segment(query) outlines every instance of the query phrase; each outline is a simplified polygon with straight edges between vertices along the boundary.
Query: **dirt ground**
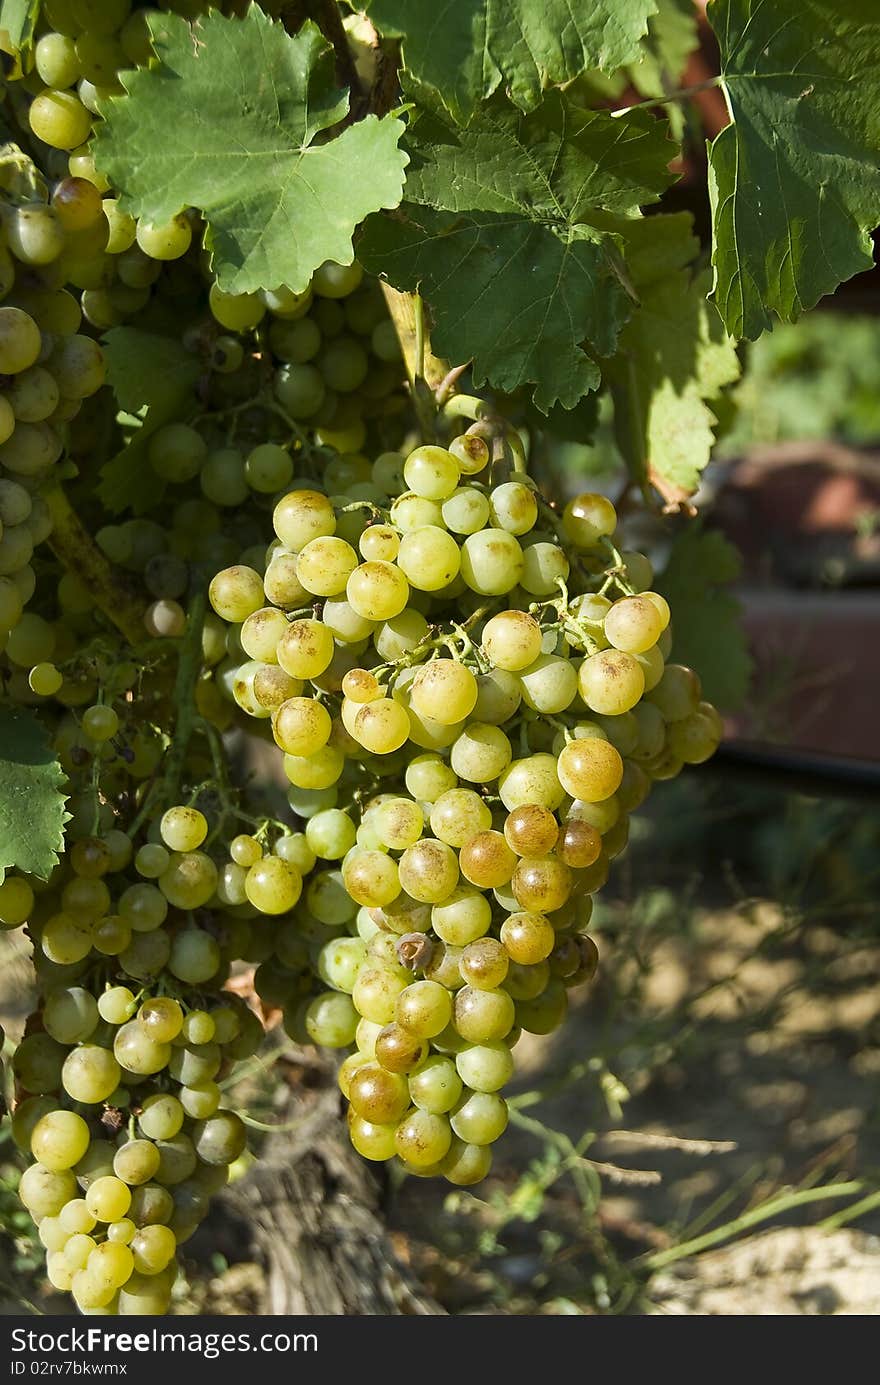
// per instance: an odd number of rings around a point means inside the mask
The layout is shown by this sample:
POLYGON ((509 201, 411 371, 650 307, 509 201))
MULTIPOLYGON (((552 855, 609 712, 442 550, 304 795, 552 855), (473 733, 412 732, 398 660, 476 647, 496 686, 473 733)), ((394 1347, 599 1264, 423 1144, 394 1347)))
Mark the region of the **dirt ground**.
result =
MULTIPOLYGON (((880 937, 876 915, 876 880, 863 866, 865 847, 877 866, 877 812, 771 796, 756 809, 748 794, 737 798, 717 775, 695 798, 689 788, 649 814, 597 911, 595 932, 602 958, 600 978, 556 1037, 519 1041, 514 1123, 501 1143, 493 1175, 475 1190, 451 1190, 420 1179, 390 1184, 384 1200, 396 1250, 431 1295, 450 1313, 529 1314, 659 1313, 692 1315, 875 1314, 880 1308, 880 937), (775 845, 783 832, 792 850, 782 863, 775 845)), ((189 1277, 176 1311, 260 1312, 262 1266, 228 1234, 219 1214, 187 1246, 189 1277)), ((0 938, 0 1023, 16 1038, 31 1002, 26 945, 15 936, 0 938)), ((43 1298, 35 1265, 25 1257, 4 1288, 5 1311, 19 1311, 22 1297, 45 1311, 61 1306, 43 1298)))

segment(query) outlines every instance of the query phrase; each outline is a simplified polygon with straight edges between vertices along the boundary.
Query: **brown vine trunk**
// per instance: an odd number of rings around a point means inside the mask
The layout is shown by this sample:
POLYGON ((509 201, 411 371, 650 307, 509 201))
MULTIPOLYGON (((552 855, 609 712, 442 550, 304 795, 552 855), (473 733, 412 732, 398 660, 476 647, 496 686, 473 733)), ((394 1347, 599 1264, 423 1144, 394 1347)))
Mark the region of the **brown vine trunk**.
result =
POLYGON ((286 1123, 294 1127, 270 1136, 252 1173, 223 1195, 231 1211, 246 1220, 266 1269, 267 1283, 265 1312, 275 1315, 438 1315, 444 1311, 426 1295, 395 1253, 383 1222, 379 1184, 373 1171, 351 1148, 340 1112, 340 1099, 334 1083, 315 1094, 295 1093, 286 1123))

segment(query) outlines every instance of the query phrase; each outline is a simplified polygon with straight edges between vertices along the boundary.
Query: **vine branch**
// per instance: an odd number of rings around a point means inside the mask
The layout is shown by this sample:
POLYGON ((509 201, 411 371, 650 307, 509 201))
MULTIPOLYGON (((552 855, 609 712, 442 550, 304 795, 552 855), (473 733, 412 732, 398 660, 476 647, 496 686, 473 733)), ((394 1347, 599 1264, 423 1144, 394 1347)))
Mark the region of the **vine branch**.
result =
POLYGON ((52 485, 43 492, 52 518, 53 527, 49 540, 50 547, 66 569, 76 574, 87 587, 97 606, 133 646, 145 639, 144 615, 147 607, 127 590, 123 576, 105 557, 74 511, 66 494, 60 486, 52 485))

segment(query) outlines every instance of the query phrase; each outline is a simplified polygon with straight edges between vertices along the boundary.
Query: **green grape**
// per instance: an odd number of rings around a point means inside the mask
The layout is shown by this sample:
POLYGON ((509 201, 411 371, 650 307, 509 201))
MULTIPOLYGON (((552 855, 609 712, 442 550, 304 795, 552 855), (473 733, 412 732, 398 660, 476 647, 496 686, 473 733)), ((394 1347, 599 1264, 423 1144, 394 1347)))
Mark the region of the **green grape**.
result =
POLYGON ((147 454, 150 464, 159 476, 170 482, 181 483, 192 479, 199 474, 207 455, 207 447, 201 435, 193 428, 184 424, 172 423, 159 428, 150 438, 147 454))
POLYGON ((338 393, 350 393, 359 389, 365 380, 369 371, 369 358, 367 353, 356 339, 341 335, 326 344, 317 359, 318 367, 327 386, 338 393))
POLYGON ((91 1182, 85 1194, 85 1201, 88 1210, 98 1222, 110 1223, 125 1217, 131 1205, 131 1194, 127 1185, 119 1178, 112 1175, 104 1175, 91 1182))
POLYGON ((459 961, 459 970, 462 978, 470 987, 482 990, 493 990, 503 984, 509 967, 509 955, 503 943, 489 937, 482 937, 463 947, 459 961))
POLYGON ((121 1026, 114 1037, 113 1052, 119 1066, 129 1072, 141 1075, 155 1074, 167 1066, 171 1053, 170 1045, 166 1042, 158 1042, 149 1037, 137 1020, 130 1020, 121 1026))
POLYGON ((487 528, 466 536, 461 549, 461 574, 467 586, 472 590, 482 595, 503 595, 511 591, 519 582, 524 570, 524 554, 515 536, 497 528, 487 528))
POLYGON ((155 1224, 145 1226, 137 1230, 130 1243, 135 1272, 146 1275, 160 1274, 171 1262, 176 1252, 177 1244, 174 1234, 167 1226, 155 1224))
POLYGON ((61 1080, 66 1051, 63 1046, 47 1034, 38 1032, 25 1036, 21 1041, 12 1059, 13 1072, 24 1090, 35 1095, 41 1095, 57 1090, 61 1080))
POLYGON ((106 377, 106 364, 99 344, 90 338, 78 334, 66 337, 57 344, 50 357, 48 363, 63 399, 81 400, 91 396, 103 385, 106 377))
POLYGON ((222 326, 234 331, 245 331, 257 326, 265 315, 266 307, 259 295, 255 293, 233 294, 221 290, 216 282, 211 285, 209 293, 209 305, 213 316, 222 326))
POLYGON ((192 231, 189 223, 185 216, 179 215, 165 223, 158 223, 139 218, 136 231, 137 244, 144 253, 152 259, 160 261, 176 260, 186 253, 192 241, 192 231))
POLYGON ((439 1163, 448 1152, 452 1141, 452 1131, 447 1117, 416 1108, 407 1115, 398 1125, 395 1132, 395 1148, 398 1155, 408 1165, 417 1170, 428 1169, 439 1163))
POLYGON ((280 490, 289 483, 293 475, 293 461, 287 449, 272 443, 266 443, 258 446, 249 453, 244 464, 244 476, 249 487, 261 494, 272 494, 280 490))
POLYGON ((58 1216, 64 1206, 76 1196, 76 1181, 71 1170, 51 1171, 39 1163, 35 1163, 26 1169, 22 1175, 18 1189, 18 1197, 37 1222, 48 1216, 58 1216))
POLYGON ((119 717, 112 707, 97 704, 83 711, 81 722, 82 728, 86 736, 95 741, 102 742, 109 740, 116 734, 119 728, 119 717))
POLYGON ((114 1025, 121 1025, 133 1017, 137 1009, 137 1004, 134 996, 129 988, 122 986, 113 986, 104 991, 97 1001, 97 1011, 102 1019, 114 1025))
POLYGON ((311 1000, 305 1015, 305 1027, 311 1041, 316 1044, 332 1048, 346 1047, 353 1042, 358 1019, 358 1012, 349 996, 341 993, 328 993, 311 1000))
POLYGON ((357 566, 346 581, 346 599, 357 614, 369 620, 386 622, 399 615, 409 603, 410 586, 404 574, 396 565, 383 561, 369 561, 357 566))
POLYGON ((617 516, 613 505, 603 496, 593 493, 583 493, 568 502, 563 512, 563 528, 568 539, 578 547, 584 549, 595 546, 602 537, 612 534, 617 526, 617 516))
POLYGON ((157 997, 144 1002, 137 1013, 137 1020, 146 1035, 157 1043, 164 1044, 171 1042, 180 1034, 183 1026, 183 1014, 180 1003, 170 997, 157 997))
POLYGON ((70 1169, 80 1161, 90 1144, 90 1133, 86 1122, 74 1112, 63 1110, 55 1110, 41 1117, 34 1128, 31 1138, 31 1152, 43 1167, 55 1172, 70 1169))
POLYGON ((146 1139, 132 1139, 121 1145, 114 1155, 113 1170, 115 1177, 130 1186, 144 1184, 151 1180, 158 1170, 160 1161, 159 1152, 155 1144, 146 1139))
POLYGON ((19 308, 3 305, 0 309, 0 373, 14 375, 26 370, 35 363, 40 353, 42 344, 40 331, 32 317, 19 308))
POLYGON ((505 1132, 509 1118, 507 1103, 495 1093, 477 1091, 466 1095, 457 1106, 450 1117, 450 1124, 455 1134, 462 1140, 473 1145, 487 1145, 493 1143, 505 1132))
POLYGON ((570 573, 570 565, 564 550, 555 543, 537 542, 523 550, 523 565, 519 579, 522 586, 529 594, 539 596, 548 596, 555 593, 561 584, 566 582, 570 573))
POLYGON ((480 989, 466 985, 455 993, 453 1019, 457 1033, 469 1043, 480 1044, 500 1040, 506 1037, 514 1023, 514 1003, 506 991, 495 989, 480 989))
POLYGON ((139 1129, 148 1140, 169 1140, 178 1134, 182 1127, 185 1113, 181 1104, 177 1098, 169 1094, 154 1094, 144 1099, 138 1121, 139 1129))
POLYGON ((276 372, 274 379, 274 393, 281 406, 296 420, 308 419, 320 411, 326 396, 325 384, 322 376, 314 365, 289 363, 281 366, 276 372))
POLYGON ((461 948, 486 934, 491 924, 491 905, 482 891, 463 884, 444 896, 441 902, 434 904, 431 914, 431 925, 438 938, 452 948, 461 948))
POLYGON ((514 1063, 509 1047, 500 1041, 466 1047, 456 1055, 455 1062, 458 1074, 465 1086, 477 1092, 496 1092, 508 1082, 513 1075, 514 1063))
POLYGON ((120 1083, 120 1067, 113 1053, 94 1044, 82 1044, 70 1052, 64 1061, 61 1076, 64 1089, 74 1101, 90 1105, 104 1102, 120 1083))
POLYGON ((482 723, 478 721, 472 721, 452 744, 450 759, 452 768, 459 778, 472 783, 489 783, 499 777, 506 769, 512 760, 512 748, 506 735, 499 727, 482 723))
POLYGON ((97 1026, 100 1017, 98 1005, 88 990, 76 986, 60 988, 50 992, 46 997, 43 1008, 43 1022, 46 1032, 61 1043, 71 1045, 87 1039, 97 1026))
POLYGON ((489 496, 491 525, 518 536, 526 533, 533 528, 538 516, 538 507, 534 492, 530 487, 519 481, 511 481, 495 487, 489 496))
POLYGON ((219 1107, 222 1096, 221 1089, 215 1082, 209 1080, 203 1084, 184 1086, 179 1089, 179 1098, 186 1113, 191 1119, 202 1120, 213 1115, 219 1107))
POLYGON ((220 1110, 209 1119, 197 1123, 193 1131, 193 1143, 199 1159, 207 1165, 229 1164, 235 1161, 244 1151, 247 1141, 246 1129, 240 1117, 232 1111, 220 1110))
POLYGON ((178 806, 169 809, 163 814, 160 824, 160 830, 163 842, 170 851, 175 853, 195 851, 204 842, 208 829, 207 820, 199 810, 192 807, 178 806))
POLYGON ((159 889, 171 905, 179 909, 191 910, 199 908, 206 904, 213 894, 217 883, 217 869, 210 857, 199 851, 173 852, 167 867, 158 880, 159 889))
POLYGON ((29 917, 34 904, 34 891, 27 881, 17 876, 7 875, 0 885, 0 924, 5 929, 15 928, 26 922, 29 917))
POLYGON ((34 60, 37 73, 46 86, 58 89, 63 89, 73 86, 81 74, 76 52, 76 44, 72 38, 62 33, 50 32, 42 36, 35 45, 34 60))
POLYGON ((403 534, 397 556, 397 563, 411 586, 421 591, 438 591, 450 584, 459 572, 461 557, 458 545, 452 535, 434 525, 427 525, 403 534))
POLYGON ((31 102, 28 116, 31 129, 38 139, 56 149, 71 150, 80 145, 88 138, 92 124, 92 115, 72 92, 47 88, 31 102))
POLYGON ((431 1055, 418 1070, 410 1074, 408 1082, 410 1100, 420 1109, 440 1116, 451 1111, 458 1101, 462 1091, 462 1083, 452 1059, 441 1055, 431 1055))
POLYGON ((6 394, 6 400, 11 407, 16 420, 32 423, 48 419, 58 405, 60 397, 58 386, 53 376, 43 366, 35 365, 13 377, 6 394))
POLYGON ((219 945, 210 935, 197 928, 186 928, 176 934, 171 945, 168 966, 173 975, 179 979, 193 985, 200 985, 210 980, 217 972, 221 959, 219 945))

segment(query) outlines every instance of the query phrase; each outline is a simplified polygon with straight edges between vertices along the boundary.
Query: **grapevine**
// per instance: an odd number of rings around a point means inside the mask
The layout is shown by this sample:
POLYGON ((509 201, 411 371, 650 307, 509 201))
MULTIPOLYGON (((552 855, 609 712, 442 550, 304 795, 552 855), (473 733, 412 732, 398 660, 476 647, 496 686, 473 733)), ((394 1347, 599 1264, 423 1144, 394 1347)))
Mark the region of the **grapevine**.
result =
MULTIPOLYGON (((549 1034, 565 1022, 569 992, 592 981, 600 956, 589 931, 593 904, 651 788, 714 754, 723 725, 696 672, 675 659, 675 621, 650 558, 635 548, 613 502, 601 493, 551 500, 532 466, 552 420, 605 388, 637 492, 675 507, 695 489, 716 421, 708 405, 737 375, 733 341, 755 304, 722 319, 707 302, 689 231, 675 214, 654 218, 670 249, 673 297, 687 302, 703 376, 674 400, 699 456, 673 457, 633 381, 659 300, 642 261, 646 205, 668 185, 669 144, 654 117, 572 105, 570 135, 559 88, 597 67, 635 62, 645 24, 570 72, 557 56, 543 63, 545 94, 502 62, 500 92, 450 84, 392 4, 340 9, 328 32, 279 8, 178 0, 155 9, 121 0, 43 0, 12 33, 0 8, 7 67, 0 174, 0 748, 11 776, 34 796, 33 841, 0 799, 0 924, 30 937, 40 998, 11 1061, 16 1093, 11 1132, 25 1162, 18 1195, 37 1225, 49 1280, 85 1313, 167 1313, 184 1246, 247 1151, 246 1122, 223 1102, 229 1078, 263 1043, 261 1016, 226 985, 240 962, 253 967, 256 994, 295 1041, 337 1050, 351 1142, 363 1157, 465 1186, 484 1179, 506 1125, 518 1036, 549 1034), (507 140, 516 154, 554 139, 569 159, 611 163, 592 228, 566 186, 553 198, 591 301, 559 270, 539 325, 522 289, 522 330, 506 318, 477 252, 512 235, 505 199, 485 185, 481 139, 507 140), (242 164, 207 188, 213 131, 228 117, 211 100, 260 43, 275 98, 241 131, 242 164), (273 749, 283 797, 236 782, 228 732, 273 749), (183 164, 141 117, 162 89, 197 106, 180 131, 183 164), (260 137, 279 120, 277 208, 267 212, 260 137), (464 225, 473 243, 461 253, 458 327, 444 261, 464 225), (628 174, 618 146, 622 131, 645 146, 646 169, 628 174), (476 190, 442 191, 453 145, 476 190), (416 112, 405 126, 398 63, 418 87, 416 112)), ((565 240, 520 168, 510 186, 536 209, 529 249, 542 282, 565 240)))

